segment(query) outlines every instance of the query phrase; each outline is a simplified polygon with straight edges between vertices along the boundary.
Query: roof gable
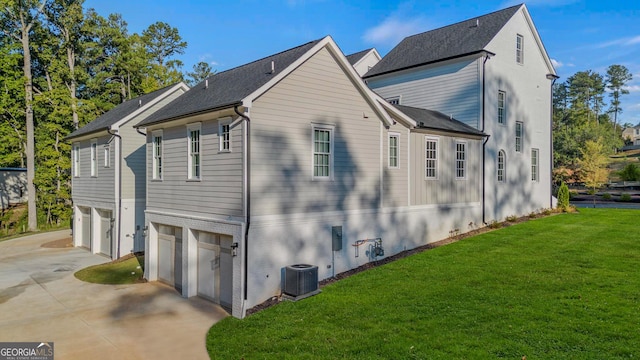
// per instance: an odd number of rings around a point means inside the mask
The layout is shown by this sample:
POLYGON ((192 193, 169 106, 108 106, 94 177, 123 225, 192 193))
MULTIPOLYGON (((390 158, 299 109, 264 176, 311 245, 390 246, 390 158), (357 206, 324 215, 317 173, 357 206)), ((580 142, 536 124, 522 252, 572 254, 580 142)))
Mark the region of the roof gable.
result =
POLYGON ((185 89, 188 88, 182 83, 177 83, 138 97, 133 99, 127 100, 89 123, 68 135, 65 139, 71 139, 97 132, 111 129, 115 125, 131 119, 132 115, 138 114, 154 104, 173 90, 181 87, 185 89))
POLYGON ((389 52, 380 62, 364 75, 365 78, 445 60, 483 52, 486 46, 510 19, 523 5, 521 4, 481 16, 469 19, 455 24, 407 37, 389 52))

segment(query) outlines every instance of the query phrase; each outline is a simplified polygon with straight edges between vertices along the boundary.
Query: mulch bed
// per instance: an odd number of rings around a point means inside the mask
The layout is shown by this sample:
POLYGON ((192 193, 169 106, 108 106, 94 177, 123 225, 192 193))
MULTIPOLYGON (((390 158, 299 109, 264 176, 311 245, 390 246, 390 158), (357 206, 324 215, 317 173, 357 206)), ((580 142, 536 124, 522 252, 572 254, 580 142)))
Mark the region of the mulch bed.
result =
MULTIPOLYGON (((436 242, 431 243, 412 249, 403 251, 397 254, 376 261, 372 261, 356 268, 337 274, 333 277, 319 281, 320 288, 358 273, 419 253, 456 242, 463 239, 517 224, 537 218, 549 216, 556 214, 554 211, 550 213, 533 213, 529 215, 513 219, 499 223, 492 223, 484 227, 480 228, 461 234, 456 235, 436 242)), ((275 305, 283 300, 283 296, 274 296, 268 300, 247 310, 246 315, 248 316, 275 305)), ((576 211, 571 209, 568 211, 576 211)))

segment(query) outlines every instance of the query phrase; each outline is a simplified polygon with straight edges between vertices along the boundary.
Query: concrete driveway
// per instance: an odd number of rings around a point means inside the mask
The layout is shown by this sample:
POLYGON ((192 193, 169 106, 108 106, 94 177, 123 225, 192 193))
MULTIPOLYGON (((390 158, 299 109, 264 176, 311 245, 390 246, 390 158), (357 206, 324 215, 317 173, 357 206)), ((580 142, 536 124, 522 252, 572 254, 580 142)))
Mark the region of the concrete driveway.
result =
POLYGON ((54 342, 55 359, 207 359, 205 340, 208 329, 216 322, 228 315, 221 307, 199 298, 183 299, 173 288, 157 283, 150 283, 130 285, 101 285, 82 282, 74 277, 74 272, 87 266, 107 262, 106 258, 78 248, 49 248, 41 246, 70 236, 69 230, 65 230, 0 242, 0 342, 12 341, 21 342, 54 342))

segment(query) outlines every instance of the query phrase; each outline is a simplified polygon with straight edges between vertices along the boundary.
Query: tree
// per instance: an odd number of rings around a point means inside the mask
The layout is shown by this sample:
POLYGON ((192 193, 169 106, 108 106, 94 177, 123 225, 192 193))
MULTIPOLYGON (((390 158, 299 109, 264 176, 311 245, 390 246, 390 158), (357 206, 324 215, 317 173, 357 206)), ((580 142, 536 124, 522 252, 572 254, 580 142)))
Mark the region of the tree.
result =
POLYGON ((602 143, 599 138, 597 141, 588 140, 585 144, 585 148, 580 150, 582 156, 579 160, 580 180, 589 188, 591 188, 593 193, 607 181, 608 175, 606 168, 607 159, 604 153, 604 148, 602 143))
POLYGON ((557 198, 558 199, 557 206, 563 211, 567 211, 569 204, 570 197, 568 188, 565 182, 562 182, 560 187, 558 191, 557 198))
POLYGON ((629 93, 629 91, 623 87, 632 79, 632 75, 626 67, 622 65, 610 65, 607 70, 606 80, 607 88, 612 91, 610 92, 611 101, 610 112, 613 112, 614 116, 614 130, 617 130, 617 117, 619 113, 622 113, 622 109, 620 106, 620 96, 629 93))
POLYGON ((34 26, 40 19, 43 9, 46 4, 46 0, 41 1, 37 0, 24 0, 20 1, 10 0, 1 0, 0 5, 3 10, 1 17, 3 31, 8 35, 12 37, 19 42, 22 46, 25 105, 26 144, 27 181, 28 203, 28 226, 29 230, 36 230, 38 226, 37 221, 36 198, 36 191, 34 183, 35 167, 34 130, 33 105, 33 81, 31 69, 32 64, 31 60, 30 37, 31 31, 34 26))
POLYGON ((152 61, 151 68, 151 73, 152 77, 145 87, 145 92, 149 92, 172 84, 183 80, 183 75, 179 70, 183 65, 181 61, 169 58, 179 54, 183 54, 187 46, 186 42, 182 40, 177 28, 173 28, 169 24, 162 22, 156 22, 142 32, 142 40, 152 61), (151 80, 155 80, 154 84, 151 80))
POLYGON ((189 86, 193 86, 203 81, 208 77, 215 74, 215 72, 210 64, 206 62, 201 61, 193 66, 193 72, 189 72, 186 74, 189 78, 187 82, 189 86))

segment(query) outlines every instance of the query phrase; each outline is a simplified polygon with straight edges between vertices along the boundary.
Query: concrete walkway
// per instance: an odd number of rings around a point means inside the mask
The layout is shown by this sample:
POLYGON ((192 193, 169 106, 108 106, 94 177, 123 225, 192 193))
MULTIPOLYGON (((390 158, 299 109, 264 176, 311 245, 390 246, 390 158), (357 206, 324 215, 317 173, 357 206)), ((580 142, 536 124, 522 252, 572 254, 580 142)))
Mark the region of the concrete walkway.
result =
POLYGON ((0 242, 0 342, 12 341, 29 342, 54 342, 55 359, 208 359, 205 343, 207 330, 216 322, 228 315, 221 307, 199 298, 184 299, 172 288, 156 283, 128 285, 101 285, 82 282, 74 277, 74 272, 87 266, 107 262, 106 258, 78 248, 45 248, 40 245, 69 237, 69 229, 0 242))

